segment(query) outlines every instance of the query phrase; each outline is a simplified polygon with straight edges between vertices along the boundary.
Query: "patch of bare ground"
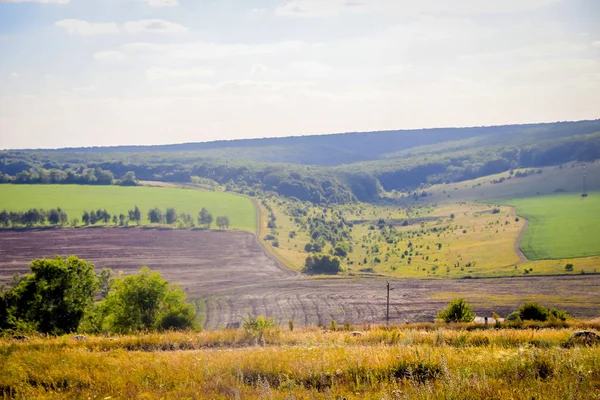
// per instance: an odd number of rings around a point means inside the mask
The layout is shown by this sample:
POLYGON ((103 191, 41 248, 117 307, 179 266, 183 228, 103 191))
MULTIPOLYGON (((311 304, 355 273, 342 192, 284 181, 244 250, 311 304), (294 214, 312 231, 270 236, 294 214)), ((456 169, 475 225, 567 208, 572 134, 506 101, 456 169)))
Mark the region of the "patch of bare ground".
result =
MULTIPOLYGON (((385 321, 385 280, 378 278, 312 279, 280 267, 264 250, 252 234, 240 232, 232 232, 111 228, 107 229, 72 229, 0 231, 0 283, 8 283, 15 272, 25 273, 32 259, 60 255, 75 255, 93 262, 98 269, 106 267, 134 274, 142 264, 159 271, 168 279, 182 285, 192 299, 206 299, 205 329, 225 328, 230 323, 239 322, 246 313, 273 316, 280 325, 292 320, 298 325, 328 325, 332 319, 341 324, 381 323, 385 321)), ((505 316, 525 301, 538 301, 545 305, 563 308, 576 317, 587 318, 598 317, 600 312, 600 275, 572 275, 568 276, 535 276, 516 278, 446 280, 393 279, 389 281, 394 289, 391 293, 390 318, 392 323, 428 321, 454 297, 463 297, 473 304, 477 314, 490 316, 493 311, 505 316)))

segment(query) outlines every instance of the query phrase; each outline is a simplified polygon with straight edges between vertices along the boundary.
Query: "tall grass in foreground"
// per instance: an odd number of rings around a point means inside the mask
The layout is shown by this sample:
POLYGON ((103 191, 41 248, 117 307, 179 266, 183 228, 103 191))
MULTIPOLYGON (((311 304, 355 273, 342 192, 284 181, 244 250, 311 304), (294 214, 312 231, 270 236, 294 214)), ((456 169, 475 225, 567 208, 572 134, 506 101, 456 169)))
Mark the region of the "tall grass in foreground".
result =
POLYGON ((295 329, 291 332, 272 328, 263 333, 264 346, 256 345, 256 338, 240 330, 193 333, 189 332, 110 337, 94 337, 78 341, 68 336, 53 338, 34 337, 21 343, 9 338, 0 340, 0 398, 53 398, 172 399, 195 398, 226 399, 244 398, 329 399, 344 398, 369 399, 448 399, 512 398, 517 399, 596 399, 600 394, 600 346, 566 346, 574 328, 510 329, 490 329, 468 330, 466 325, 450 328, 428 325, 405 327, 363 327, 363 335, 354 335, 347 331, 323 331, 316 328, 295 329))

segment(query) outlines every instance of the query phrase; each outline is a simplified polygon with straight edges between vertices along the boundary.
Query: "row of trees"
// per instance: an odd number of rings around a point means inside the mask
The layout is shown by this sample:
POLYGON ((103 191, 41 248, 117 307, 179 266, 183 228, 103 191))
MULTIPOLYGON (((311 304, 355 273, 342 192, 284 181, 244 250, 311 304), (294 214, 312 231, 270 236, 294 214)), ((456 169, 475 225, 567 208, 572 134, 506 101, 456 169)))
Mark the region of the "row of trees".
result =
MULTIPOLYGON (((181 213, 178 215, 175 208, 168 208, 164 214, 160 208, 154 208, 148 211, 148 218, 151 223, 164 223, 171 225, 179 222, 187 226, 194 226, 194 222, 192 216, 187 213, 181 213)), ((202 208, 197 217, 198 224, 205 227, 206 229, 210 229, 215 220, 212 214, 206 208, 202 208)), ((228 229, 230 225, 230 221, 228 216, 218 216, 216 219, 216 224, 219 229, 228 229)))
POLYGON ((128 171, 119 179, 115 179, 113 172, 99 167, 93 168, 85 168, 75 169, 68 168, 64 170, 58 169, 32 168, 25 170, 19 172, 13 176, 4 173, 0 173, 0 183, 31 184, 73 184, 96 185, 109 185, 116 184, 124 186, 134 186, 138 184, 136 176, 133 171, 128 171))
POLYGON ((171 284, 158 273, 150 271, 147 267, 143 267, 138 275, 116 277, 110 269, 103 269, 99 275, 95 273, 93 264, 73 256, 66 258, 46 259, 33 261, 30 267, 32 273, 13 279, 13 287, 0 294, 0 331, 25 332, 38 332, 55 335, 75 332, 98 333, 108 330, 117 333, 195 328, 195 310, 193 305, 186 302, 186 295, 179 286, 171 284), (94 298, 102 299, 94 303, 94 298))
POLYGON ((43 225, 47 222, 52 225, 65 225, 68 221, 67 213, 59 207, 48 210, 33 208, 25 212, 19 211, 8 211, 4 210, 0 211, 0 226, 7 227, 11 226, 13 227, 24 226, 31 227, 37 225, 43 225))

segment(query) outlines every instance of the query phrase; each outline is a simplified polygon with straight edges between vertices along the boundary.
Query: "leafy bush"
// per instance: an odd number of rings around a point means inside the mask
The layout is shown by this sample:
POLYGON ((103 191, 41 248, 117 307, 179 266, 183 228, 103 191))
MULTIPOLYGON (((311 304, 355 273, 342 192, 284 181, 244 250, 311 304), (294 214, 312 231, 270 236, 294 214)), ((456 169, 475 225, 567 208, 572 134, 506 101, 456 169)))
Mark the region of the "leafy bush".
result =
POLYGON ((572 272, 574 269, 574 265, 571 263, 569 263, 565 265, 565 271, 570 272, 572 272))
POLYGON ((438 318, 443 320, 448 323, 451 322, 471 322, 475 319, 475 315, 470 305, 464 300, 465 299, 460 298, 452 300, 452 301, 445 310, 440 311, 437 315, 438 318))
POLYGON ((304 271, 310 274, 336 274, 341 272, 341 263, 339 258, 326 255, 316 255, 314 256, 308 256, 305 262, 305 266, 304 271))
POLYGON ((522 305, 519 309, 519 314, 520 318, 524 321, 528 320, 541 321, 546 321, 548 318, 549 312, 547 308, 543 306, 533 302, 529 302, 522 305))

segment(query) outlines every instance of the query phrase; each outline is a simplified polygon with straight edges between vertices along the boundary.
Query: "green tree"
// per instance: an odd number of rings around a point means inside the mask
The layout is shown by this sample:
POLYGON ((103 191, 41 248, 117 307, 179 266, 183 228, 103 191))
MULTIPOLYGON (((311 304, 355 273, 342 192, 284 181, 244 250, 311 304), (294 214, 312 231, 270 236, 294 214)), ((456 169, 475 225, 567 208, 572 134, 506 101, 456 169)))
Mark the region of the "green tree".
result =
POLYGON ((337 242, 334 248, 334 254, 337 256, 342 257, 346 257, 350 251, 350 246, 348 242, 337 242))
POLYGON ((162 211, 158 208, 152 208, 148 213, 148 219, 149 219, 151 223, 160 223, 164 221, 164 217, 162 211))
POLYGON ((168 208, 166 212, 166 223, 170 225, 176 223, 178 218, 175 208, 168 208))
POLYGON ((115 279, 115 275, 112 269, 108 268, 103 268, 99 275, 99 285, 98 289, 101 296, 104 298, 107 296, 113 283, 115 279))
POLYGON ((139 224, 141 221, 141 214, 140 210, 137 205, 136 205, 133 210, 129 210, 128 213, 129 220, 132 222, 136 222, 139 226, 139 224))
POLYGON ((87 308, 92 304, 94 294, 98 284, 93 265, 72 255, 66 259, 62 258, 34 260, 30 265, 31 273, 22 278, 15 287, 0 296, 0 329, 17 329, 22 326, 28 326, 43 333, 56 334, 62 334, 72 332, 76 330, 87 308))
POLYGON ((82 221, 86 226, 90 224, 91 220, 91 216, 89 212, 85 210, 82 216, 82 221))
POLYGON ((7 211, 3 210, 1 211, 0 212, 0 226, 8 227, 10 222, 9 215, 9 214, 7 211))
POLYGON ((122 186, 136 186, 138 185, 138 181, 134 172, 133 171, 129 171, 123 175, 119 181, 118 184, 122 186))
POLYGON ((475 319, 475 315, 470 305, 463 299, 459 298, 451 301, 447 308, 439 312, 437 315, 438 318, 443 320, 448 323, 451 322, 471 322, 475 319))
POLYGON ((59 211, 55 209, 52 209, 48 211, 48 213, 47 218, 49 223, 53 225, 56 225, 60 223, 60 215, 59 211))
POLYGON ((205 226, 205 228, 210 229, 211 225, 213 221, 213 217, 211 213, 205 208, 202 208, 201 212, 199 213, 198 220, 199 224, 205 226))
POLYGON ((139 274, 116 279, 105 301, 105 312, 109 326, 112 331, 122 333, 140 331, 151 331, 159 329, 182 329, 193 328, 195 315, 193 306, 185 301, 186 295, 178 285, 172 285, 157 272, 152 272, 146 267, 142 267, 139 274))
POLYGON ((339 257, 334 257, 327 255, 315 255, 313 256, 308 256, 305 261, 304 272, 311 274, 336 274, 341 271, 341 263, 339 257))
POLYGON ((221 229, 229 229, 230 222, 228 216, 218 216, 216 219, 216 223, 218 228, 221 229))

